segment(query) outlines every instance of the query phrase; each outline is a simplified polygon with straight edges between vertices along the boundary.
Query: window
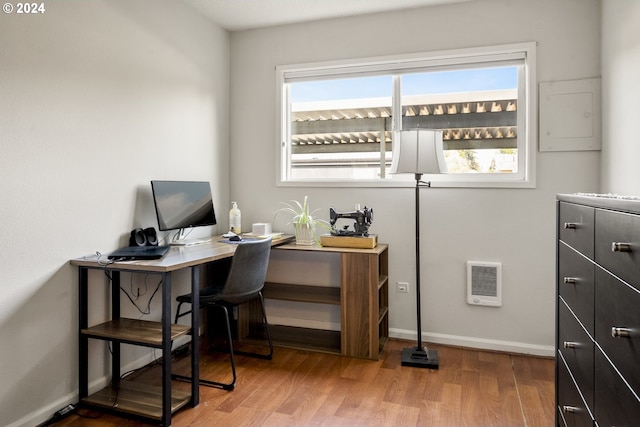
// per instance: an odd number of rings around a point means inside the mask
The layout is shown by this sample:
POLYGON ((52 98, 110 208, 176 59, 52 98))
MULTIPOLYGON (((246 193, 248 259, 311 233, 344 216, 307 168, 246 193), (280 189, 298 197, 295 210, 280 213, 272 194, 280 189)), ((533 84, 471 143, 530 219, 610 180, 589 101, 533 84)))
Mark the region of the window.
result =
POLYGON ((413 176, 390 174, 393 133, 397 130, 421 128, 442 129, 448 173, 425 177, 435 186, 534 187, 536 126, 535 57, 534 43, 352 61, 277 67, 281 121, 279 184, 285 185, 322 185, 373 186, 404 185, 413 181, 413 176))

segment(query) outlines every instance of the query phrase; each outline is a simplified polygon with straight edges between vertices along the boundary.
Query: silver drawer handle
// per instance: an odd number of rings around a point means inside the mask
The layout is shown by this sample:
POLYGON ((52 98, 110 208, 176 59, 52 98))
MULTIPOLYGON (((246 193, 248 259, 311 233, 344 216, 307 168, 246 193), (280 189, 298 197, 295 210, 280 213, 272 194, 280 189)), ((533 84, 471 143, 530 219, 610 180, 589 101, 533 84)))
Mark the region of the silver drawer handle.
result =
POLYGON ((565 222, 564 224, 564 228, 567 229, 575 229, 577 228, 577 224, 575 223, 571 223, 565 222))
POLYGON ((631 244, 627 243, 617 242, 612 242, 611 250, 614 252, 631 252, 631 244))
POLYGON ((580 408, 579 407, 564 405, 562 408, 563 412, 568 413, 573 413, 580 412, 580 408))
POLYGON ((564 341, 563 343, 563 347, 567 349, 573 349, 579 346, 579 343, 575 342, 564 341))
POLYGON ((576 284, 578 281, 578 279, 573 277, 564 277, 563 280, 565 284, 576 284))
POLYGON ((612 337, 616 338, 620 338, 625 337, 627 338, 631 336, 631 334, 632 330, 630 328, 622 327, 612 327, 611 329, 611 333, 612 337))

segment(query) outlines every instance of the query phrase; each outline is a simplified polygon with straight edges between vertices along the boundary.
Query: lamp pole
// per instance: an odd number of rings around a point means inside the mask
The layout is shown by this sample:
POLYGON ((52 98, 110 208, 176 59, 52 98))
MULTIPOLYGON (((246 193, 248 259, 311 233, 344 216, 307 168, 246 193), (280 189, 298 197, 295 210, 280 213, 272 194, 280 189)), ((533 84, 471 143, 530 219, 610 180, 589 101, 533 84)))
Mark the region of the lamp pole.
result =
MULTIPOLYGON (((420 215, 419 190, 422 173, 415 173, 416 186, 415 187, 415 241, 416 263, 415 261, 416 269, 416 297, 417 301, 416 305, 417 313, 417 345, 416 350, 423 350, 422 341, 421 314, 420 275, 420 215)), ((430 186, 429 182, 428 186, 430 186)))
POLYGON ((433 369, 438 369, 439 365, 437 350, 428 349, 422 345, 421 310, 420 277, 420 207, 419 196, 420 184, 422 183, 427 187, 431 187, 431 182, 421 182, 422 173, 415 173, 416 184, 415 191, 415 215, 416 263, 416 293, 417 327, 417 345, 413 348, 407 348, 403 349, 402 354, 401 365, 433 369))

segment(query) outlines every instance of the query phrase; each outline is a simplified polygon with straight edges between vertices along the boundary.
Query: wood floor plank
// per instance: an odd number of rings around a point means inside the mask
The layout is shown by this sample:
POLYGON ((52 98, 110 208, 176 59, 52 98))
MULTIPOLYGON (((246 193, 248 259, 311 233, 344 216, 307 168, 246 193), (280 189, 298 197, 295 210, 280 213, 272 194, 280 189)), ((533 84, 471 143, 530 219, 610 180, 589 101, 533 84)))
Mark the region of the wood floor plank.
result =
MULTIPOLYGON (((554 359, 435 345, 429 347, 438 351, 440 362, 437 370, 400 366, 401 351, 413 343, 390 339, 379 361, 348 358, 338 355, 277 348, 271 361, 242 356, 236 358, 238 380, 235 390, 231 392, 202 386, 200 404, 195 408, 184 408, 173 415, 172 425, 178 427, 211 426, 347 426, 528 427, 551 427, 554 423, 554 359)), ((145 426, 149 424, 85 409, 81 409, 76 413, 52 425, 90 427, 145 426)), ((220 379, 229 374, 228 355, 210 352, 206 349, 201 356, 201 373, 203 377, 220 379)), ((158 365, 138 372, 126 378, 158 385, 160 379, 158 365)), ((174 372, 179 369, 188 373, 188 356, 187 361, 179 360, 174 364, 174 372)), ((189 391, 189 384, 176 382, 174 387, 189 391)))
POLYGON ((552 359, 523 357, 524 356, 513 356, 514 374, 517 379, 523 408, 524 416, 527 422, 527 427, 541 427, 552 425, 554 421, 555 413, 554 407, 555 403, 554 384, 554 378, 555 366, 552 359))

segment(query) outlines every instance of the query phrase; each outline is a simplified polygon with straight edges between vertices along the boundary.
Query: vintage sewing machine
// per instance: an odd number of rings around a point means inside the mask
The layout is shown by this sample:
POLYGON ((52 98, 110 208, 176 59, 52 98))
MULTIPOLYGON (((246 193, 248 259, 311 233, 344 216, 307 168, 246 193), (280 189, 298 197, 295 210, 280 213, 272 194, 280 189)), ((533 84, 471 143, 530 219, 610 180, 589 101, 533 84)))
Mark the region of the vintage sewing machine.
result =
POLYGON ((351 212, 341 213, 336 212, 331 206, 330 211, 330 215, 331 235, 338 236, 368 236, 368 229, 372 222, 373 213, 372 209, 365 206, 364 209, 357 209, 351 212), (336 229, 335 225, 338 219, 352 219, 356 221, 353 224, 355 230, 349 230, 349 225, 345 225, 342 229, 336 229))

